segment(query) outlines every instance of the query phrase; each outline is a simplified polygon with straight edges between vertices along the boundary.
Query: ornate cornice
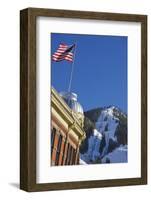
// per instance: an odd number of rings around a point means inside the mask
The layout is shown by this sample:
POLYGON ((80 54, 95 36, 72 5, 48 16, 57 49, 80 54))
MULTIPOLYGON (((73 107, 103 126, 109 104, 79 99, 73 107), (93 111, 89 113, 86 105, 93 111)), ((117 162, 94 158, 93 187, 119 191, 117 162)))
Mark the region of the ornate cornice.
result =
POLYGON ((86 134, 85 133, 81 124, 75 113, 73 112, 62 98, 54 88, 52 86, 51 93, 51 104, 52 108, 54 108, 57 112, 69 125, 68 132, 70 133, 71 128, 76 134, 77 134, 80 139, 84 139, 86 134))

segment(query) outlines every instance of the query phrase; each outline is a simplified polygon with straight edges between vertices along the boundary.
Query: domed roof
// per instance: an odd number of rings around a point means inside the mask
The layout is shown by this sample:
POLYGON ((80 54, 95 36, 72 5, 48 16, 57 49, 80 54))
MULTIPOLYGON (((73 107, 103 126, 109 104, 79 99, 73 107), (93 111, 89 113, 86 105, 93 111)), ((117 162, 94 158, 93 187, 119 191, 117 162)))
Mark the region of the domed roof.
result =
POLYGON ((75 101, 71 101, 71 105, 70 106, 73 111, 79 113, 83 114, 84 112, 82 107, 79 102, 75 101))
POLYGON ((69 92, 61 92, 60 95, 65 101, 68 105, 74 112, 84 114, 84 112, 82 107, 78 101, 77 100, 77 94, 69 92))

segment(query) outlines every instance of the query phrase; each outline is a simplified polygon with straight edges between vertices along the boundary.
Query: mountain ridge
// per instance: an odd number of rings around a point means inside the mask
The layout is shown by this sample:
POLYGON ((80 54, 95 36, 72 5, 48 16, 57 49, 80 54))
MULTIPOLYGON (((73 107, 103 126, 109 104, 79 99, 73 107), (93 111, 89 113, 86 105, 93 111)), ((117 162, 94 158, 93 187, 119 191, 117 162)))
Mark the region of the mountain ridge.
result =
MULTIPOLYGON (((112 105, 113 106, 101 107, 95 108, 84 112, 85 117, 84 124, 84 129, 86 133, 86 138, 81 145, 80 150, 80 156, 83 161, 89 164, 94 163, 99 163, 106 162, 102 159, 106 156, 119 148, 119 151, 121 151, 123 146, 124 149, 122 153, 125 152, 125 163, 127 160, 126 150, 127 148, 127 116, 121 109, 117 107, 112 105), (98 137, 99 134, 99 139, 98 137)), ((107 156, 106 158, 107 162, 112 162, 111 158, 111 154, 110 156, 110 160, 107 156)), ((118 162, 120 162, 120 160, 116 159, 114 159, 118 162)), ((123 163, 123 158, 122 161, 123 163)))

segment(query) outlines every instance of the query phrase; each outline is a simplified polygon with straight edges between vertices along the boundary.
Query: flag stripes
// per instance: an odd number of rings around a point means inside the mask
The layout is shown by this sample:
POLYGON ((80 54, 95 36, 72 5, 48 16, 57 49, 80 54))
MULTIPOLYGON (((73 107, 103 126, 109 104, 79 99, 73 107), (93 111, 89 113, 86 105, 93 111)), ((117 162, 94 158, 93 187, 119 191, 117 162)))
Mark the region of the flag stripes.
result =
POLYGON ((69 46, 65 44, 60 44, 58 49, 57 50, 52 56, 52 60, 58 62, 63 60, 67 60, 68 61, 73 62, 73 53, 70 51, 74 51, 73 50, 75 46, 75 44, 74 44, 70 46, 69 46))

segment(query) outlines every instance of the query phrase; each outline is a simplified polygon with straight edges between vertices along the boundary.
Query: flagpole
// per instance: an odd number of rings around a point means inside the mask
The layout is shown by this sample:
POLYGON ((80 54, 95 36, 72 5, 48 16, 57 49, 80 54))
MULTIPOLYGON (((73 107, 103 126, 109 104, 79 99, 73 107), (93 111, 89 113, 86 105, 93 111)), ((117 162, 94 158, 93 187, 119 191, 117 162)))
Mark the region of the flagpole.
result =
POLYGON ((71 92, 71 88, 73 75, 74 68, 74 64, 76 51, 76 44, 75 44, 73 58, 73 63, 72 61, 71 71, 69 83, 68 92, 71 92))

